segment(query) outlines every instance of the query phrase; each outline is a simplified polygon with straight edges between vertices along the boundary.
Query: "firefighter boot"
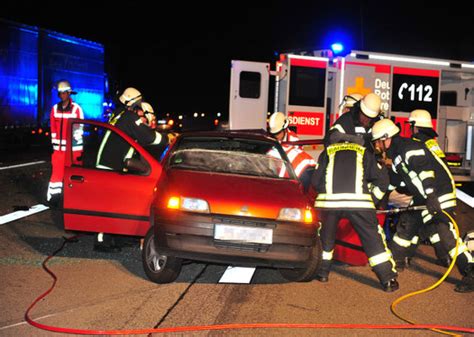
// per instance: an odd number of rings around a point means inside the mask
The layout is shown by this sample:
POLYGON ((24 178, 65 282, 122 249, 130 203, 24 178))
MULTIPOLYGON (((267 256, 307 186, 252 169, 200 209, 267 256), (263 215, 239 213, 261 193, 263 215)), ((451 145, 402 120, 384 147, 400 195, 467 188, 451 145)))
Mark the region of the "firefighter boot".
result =
POLYGON ((407 257, 405 257, 403 258, 397 259, 395 260, 396 266, 397 271, 400 272, 404 270, 409 268, 411 265, 411 258, 407 257))
POLYGON ((454 290, 457 292, 462 293, 473 292, 474 290, 474 264, 470 263, 466 269, 465 274, 462 279, 461 282, 457 284, 454 290))
POLYGON ((330 260, 322 260, 320 265, 317 271, 315 276, 316 280, 320 281, 321 282, 328 282, 329 272, 330 272, 331 262, 330 260))
POLYGON ((399 289, 399 284, 395 277, 392 279, 386 282, 382 283, 383 290, 386 292, 393 292, 399 289))

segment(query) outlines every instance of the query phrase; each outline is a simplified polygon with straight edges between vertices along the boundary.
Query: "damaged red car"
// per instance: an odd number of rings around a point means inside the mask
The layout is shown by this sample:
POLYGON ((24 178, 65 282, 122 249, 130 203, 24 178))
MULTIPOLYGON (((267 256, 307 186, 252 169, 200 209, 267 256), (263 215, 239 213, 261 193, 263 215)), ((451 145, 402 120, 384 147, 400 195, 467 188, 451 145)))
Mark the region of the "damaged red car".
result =
POLYGON ((296 177, 285 153, 278 142, 262 133, 249 131, 223 131, 183 133, 165 150, 142 146, 113 126, 99 122, 72 120, 68 123, 69 141, 79 126, 82 131, 83 152, 79 160, 73 159, 71 147, 67 148, 64 182, 64 213, 65 229, 78 231, 110 233, 145 237, 142 257, 145 273, 150 280, 157 283, 173 282, 179 275, 183 260, 190 260, 244 266, 266 266, 278 268, 283 277, 292 281, 306 281, 311 279, 319 264, 321 253, 321 246, 317 233, 318 226, 311 200, 296 177), (107 133, 113 133, 129 146, 133 155, 124 161, 123 167, 114 170, 104 169, 98 165, 103 139, 107 133))

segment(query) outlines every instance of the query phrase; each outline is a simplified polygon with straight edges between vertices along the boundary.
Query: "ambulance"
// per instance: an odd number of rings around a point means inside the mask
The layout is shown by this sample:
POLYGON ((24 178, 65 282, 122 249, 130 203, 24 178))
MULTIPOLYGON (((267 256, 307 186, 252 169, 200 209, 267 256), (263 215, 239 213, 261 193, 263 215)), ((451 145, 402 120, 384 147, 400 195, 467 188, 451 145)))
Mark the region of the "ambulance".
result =
MULTIPOLYGON (((323 139, 328 131, 330 126, 340 115, 340 105, 345 95, 357 93, 364 95, 373 91, 381 97, 383 114, 398 123, 404 136, 410 136, 408 120, 409 113, 416 109, 425 109, 431 113, 436 130, 439 135, 438 142, 446 154, 455 174, 474 177, 473 153, 474 101, 474 63, 361 51, 352 51, 344 56, 333 56, 329 49, 295 54, 281 54, 272 71, 270 63, 241 61, 235 60, 231 62, 231 76, 229 110, 229 124, 231 129, 239 129, 266 128, 270 92, 272 92, 274 111, 282 111, 287 115, 291 127, 295 128, 301 140, 323 139)), ((309 145, 304 148, 316 158, 322 149, 322 145, 309 145)))

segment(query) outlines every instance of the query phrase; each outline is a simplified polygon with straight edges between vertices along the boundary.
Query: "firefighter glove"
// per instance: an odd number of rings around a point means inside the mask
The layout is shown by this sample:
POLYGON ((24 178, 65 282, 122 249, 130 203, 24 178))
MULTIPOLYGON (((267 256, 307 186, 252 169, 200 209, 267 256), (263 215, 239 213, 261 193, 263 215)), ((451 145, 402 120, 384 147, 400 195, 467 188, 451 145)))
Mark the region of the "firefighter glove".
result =
POLYGON ((434 194, 436 193, 431 193, 427 195, 426 203, 427 209, 430 214, 434 215, 442 213, 442 210, 440 204, 436 195, 434 194))

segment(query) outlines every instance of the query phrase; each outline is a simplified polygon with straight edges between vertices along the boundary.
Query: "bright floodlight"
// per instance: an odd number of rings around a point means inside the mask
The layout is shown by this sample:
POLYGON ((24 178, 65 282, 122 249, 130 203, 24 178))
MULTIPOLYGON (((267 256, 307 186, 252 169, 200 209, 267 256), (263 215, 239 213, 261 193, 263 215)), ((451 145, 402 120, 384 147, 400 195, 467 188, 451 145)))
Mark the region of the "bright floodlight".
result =
POLYGON ((343 51, 344 50, 344 46, 340 43, 333 43, 331 46, 332 51, 336 54, 337 54, 343 51))

